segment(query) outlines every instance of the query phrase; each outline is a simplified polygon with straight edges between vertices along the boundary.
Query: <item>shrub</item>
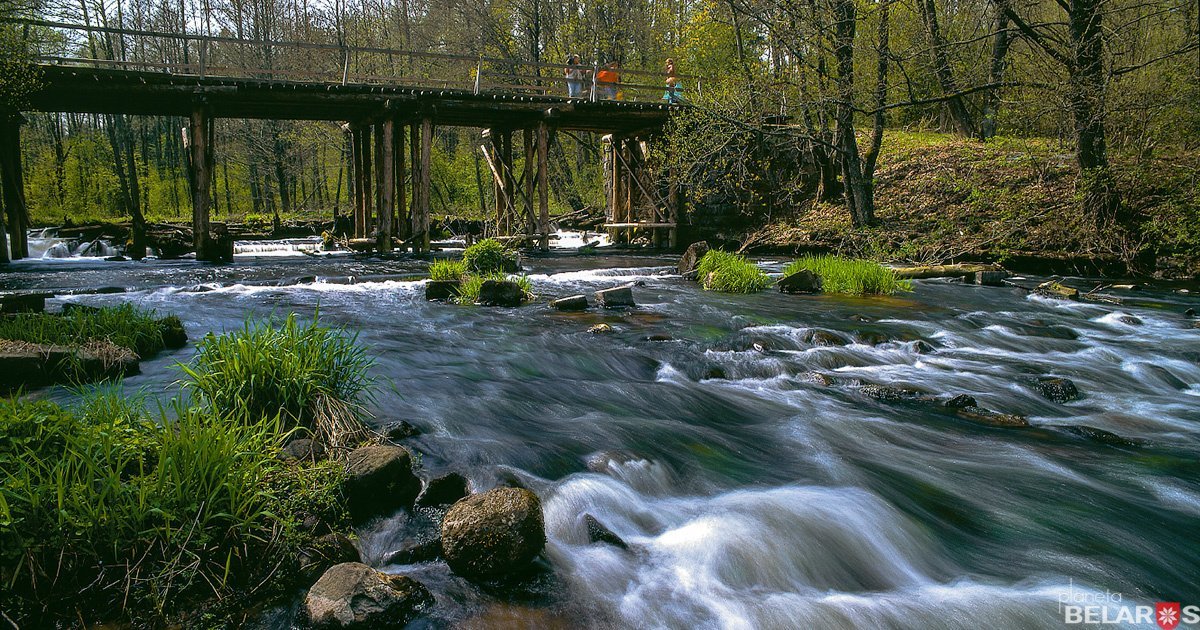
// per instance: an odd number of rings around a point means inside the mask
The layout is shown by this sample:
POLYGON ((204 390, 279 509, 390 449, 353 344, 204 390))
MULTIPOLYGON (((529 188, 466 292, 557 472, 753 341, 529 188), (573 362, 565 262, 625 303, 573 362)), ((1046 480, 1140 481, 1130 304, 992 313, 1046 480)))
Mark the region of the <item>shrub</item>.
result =
POLYGON ((894 271, 873 261, 857 259, 849 259, 833 256, 805 256, 790 263, 784 270, 785 275, 790 274, 806 269, 821 277, 823 291, 830 293, 890 295, 898 291, 912 291, 912 282, 898 279, 894 271))
POLYGON ((463 261, 469 271, 480 274, 517 271, 518 267, 516 254, 497 240, 490 238, 480 241, 466 248, 463 253, 463 261))
POLYGON ((322 327, 314 321, 306 325, 299 324, 292 313, 279 326, 269 322, 246 324, 243 330, 219 336, 210 334, 198 344, 197 355, 190 365, 181 367, 189 378, 184 385, 194 391, 208 408, 222 412, 241 412, 252 421, 259 421, 279 414, 289 428, 298 426, 312 432, 315 438, 330 446, 350 445, 361 441, 366 433, 362 420, 370 379, 366 373, 372 362, 356 343, 356 337, 342 330, 322 327))
POLYGON ((459 260, 436 260, 430 263, 429 269, 430 279, 434 281, 460 281, 467 272, 467 265, 465 261, 459 260))
POLYGON ((760 291, 770 285, 770 277, 757 266, 740 255, 717 250, 709 250, 698 264, 698 275, 705 289, 731 293, 752 293, 760 291))
POLYGON ((116 307, 96 309, 88 308, 75 308, 64 314, 29 313, 0 318, 0 338, 31 343, 70 346, 79 346, 91 341, 103 340, 131 350, 144 359, 164 349, 164 334, 166 327, 178 323, 176 318, 171 324, 169 319, 157 320, 153 311, 143 310, 127 304, 116 307))
POLYGON ((339 465, 288 465, 278 458, 278 448, 289 435, 278 416, 259 420, 174 404, 170 415, 152 416, 137 397, 125 397, 119 388, 105 388, 85 396, 74 412, 47 401, 0 400, 0 580, 0 610, 49 625, 54 616, 74 622, 132 618, 149 625, 164 625, 161 618, 198 601, 249 591, 280 572, 307 539, 298 528, 301 512, 321 514, 341 528, 346 519, 331 502, 342 476, 339 465))

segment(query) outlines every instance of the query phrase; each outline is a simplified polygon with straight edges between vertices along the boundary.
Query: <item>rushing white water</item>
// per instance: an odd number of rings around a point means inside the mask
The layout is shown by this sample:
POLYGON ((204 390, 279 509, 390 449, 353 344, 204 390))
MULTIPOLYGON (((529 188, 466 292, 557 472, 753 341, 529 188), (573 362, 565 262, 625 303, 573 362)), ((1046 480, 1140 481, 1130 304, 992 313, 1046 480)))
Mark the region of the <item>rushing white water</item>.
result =
MULTIPOLYGON (((387 564, 389 553, 408 541, 435 534, 436 515, 399 513, 359 532, 364 559, 386 570, 415 576, 438 594, 431 627, 484 617, 500 605, 548 610, 549 618, 526 613, 530 626, 664 628, 1060 628, 1065 620, 1061 603, 1119 591, 1127 604, 1196 600, 1200 592, 1200 549, 1190 543, 1200 527, 1200 330, 1181 312, 1200 299, 1153 291, 1122 307, 1043 300, 1016 289, 972 287, 937 281, 919 281, 913 294, 887 298, 715 295, 677 277, 662 259, 552 257, 526 261, 539 303, 518 309, 485 309, 424 302, 419 263, 314 259, 216 267, 148 265, 146 270, 23 271, 0 281, 9 288, 127 283, 132 294, 68 298, 100 304, 126 300, 181 315, 192 336, 239 327, 247 314, 311 313, 359 332, 381 382, 374 409, 379 421, 407 418, 425 432, 406 444, 421 455, 423 475, 462 472, 476 491, 516 480, 544 500, 549 584, 520 604, 456 578, 443 563, 387 564), (984 409, 1027 415, 1031 428, 984 427, 920 399, 880 400, 864 384, 914 389, 938 400, 967 393, 984 409), (639 307, 630 311, 557 313, 544 300, 632 282, 639 307), (1036 392, 1037 377, 1069 377, 1081 392, 1078 400, 1056 403, 1036 392), (590 541, 584 522, 589 514, 625 541, 629 549, 590 541), (1079 425, 1107 431, 1137 444, 1108 444, 1077 433, 1079 425), (598 321, 615 327, 609 336, 583 332, 598 321)), ((178 376, 167 365, 187 358, 188 351, 150 361, 130 383, 157 390, 178 376)))

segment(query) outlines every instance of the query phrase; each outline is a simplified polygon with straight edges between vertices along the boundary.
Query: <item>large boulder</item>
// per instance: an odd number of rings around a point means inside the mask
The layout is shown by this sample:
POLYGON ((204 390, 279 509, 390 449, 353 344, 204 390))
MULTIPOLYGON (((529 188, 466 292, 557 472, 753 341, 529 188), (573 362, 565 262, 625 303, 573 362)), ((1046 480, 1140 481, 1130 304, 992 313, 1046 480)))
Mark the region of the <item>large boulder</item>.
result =
POLYGON ((373 517, 403 508, 411 507, 421 488, 421 481, 413 474, 411 454, 405 448, 389 445, 374 445, 358 448, 350 453, 345 463, 348 476, 345 486, 351 516, 358 523, 373 517))
POLYGON ((605 308, 617 308, 632 307, 636 306, 633 297, 631 285, 623 285, 623 286, 600 290, 594 293, 594 297, 600 305, 605 308))
POLYGON ((1034 389, 1044 397, 1055 402, 1062 403, 1070 402, 1079 398, 1079 392, 1074 382, 1069 379, 1060 377, 1039 377, 1033 384, 1034 389))
POLYGON ((517 307, 525 301, 525 292, 517 283, 506 280, 487 280, 482 283, 479 293, 478 304, 486 306, 517 307))
POLYGON ((425 586, 409 577, 385 574, 357 562, 347 562, 330 567, 309 591, 304 600, 304 612, 314 628, 339 628, 356 629, 379 628, 402 628, 434 603, 434 598, 425 586))
POLYGON ((443 555, 453 572, 470 579, 486 579, 519 572, 527 568, 543 549, 546 540, 541 502, 535 494, 525 489, 503 487, 467 497, 454 504, 444 517, 441 531, 443 555))
POLYGON ((174 349, 184 347, 188 340, 185 328, 181 321, 177 316, 171 315, 157 321, 162 337, 164 347, 174 349))
POLYGON ((40 292, 28 292, 24 293, 14 293, 0 294, 0 313, 10 314, 15 313, 40 313, 45 311, 45 300, 54 296, 50 293, 40 292))
POLYGON ((780 292, 789 293, 811 293, 820 292, 822 285, 821 278, 810 270, 803 269, 780 279, 776 284, 780 292))
POLYGON ((678 273, 688 279, 693 279, 698 267, 700 261, 709 250, 709 247, 706 241, 700 241, 691 244, 683 254, 680 259, 677 268, 678 273))

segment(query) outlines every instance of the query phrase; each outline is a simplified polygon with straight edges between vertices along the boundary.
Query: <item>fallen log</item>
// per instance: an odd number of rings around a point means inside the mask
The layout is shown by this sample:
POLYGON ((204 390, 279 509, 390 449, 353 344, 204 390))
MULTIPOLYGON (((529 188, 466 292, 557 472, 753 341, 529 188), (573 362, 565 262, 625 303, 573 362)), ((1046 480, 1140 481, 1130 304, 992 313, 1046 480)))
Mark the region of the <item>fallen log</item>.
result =
POLYGON ((997 271, 1001 272, 1005 271, 1001 266, 989 264, 949 264, 945 265, 935 265, 900 267, 892 267, 898 279, 960 278, 972 277, 978 272, 997 271))

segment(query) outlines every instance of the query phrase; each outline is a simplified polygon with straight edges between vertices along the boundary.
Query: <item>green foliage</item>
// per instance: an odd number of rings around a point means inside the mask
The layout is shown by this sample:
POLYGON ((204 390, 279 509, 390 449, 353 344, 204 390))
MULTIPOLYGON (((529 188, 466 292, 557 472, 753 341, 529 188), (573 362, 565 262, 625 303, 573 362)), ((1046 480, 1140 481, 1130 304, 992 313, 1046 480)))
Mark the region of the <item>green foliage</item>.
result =
POLYGON ((829 293, 890 295, 898 291, 912 291, 911 281, 897 279, 894 271, 873 261, 857 259, 849 259, 833 256, 805 256, 790 263, 784 270, 785 276, 803 270, 810 270, 821 278, 823 291, 829 293))
POLYGON ((430 279, 434 281, 453 281, 460 280, 467 274, 467 266, 465 261, 459 260, 446 260, 436 260, 430 263, 429 268, 430 279))
POLYGON ((770 285, 770 278, 759 267, 742 256, 718 250, 709 250, 701 260, 698 266, 698 274, 706 290, 711 290, 730 293, 752 293, 760 291, 770 285))
POLYGON ((0 400, 0 580, 0 606, 17 616, 43 617, 40 607, 52 601, 52 611, 67 618, 101 620, 116 617, 115 610, 148 623, 195 600, 227 595, 254 586, 288 562, 305 537, 297 532, 300 512, 329 514, 330 495, 337 492, 341 467, 286 465, 276 454, 288 434, 279 418, 253 419, 237 413, 219 413, 175 404, 170 415, 156 417, 143 406, 141 395, 127 396, 118 388, 105 388, 85 395, 73 411, 45 401, 0 400))
POLYGON ((104 340, 133 351, 141 357, 148 357, 163 349, 163 333, 168 321, 156 319, 153 311, 143 310, 127 304, 120 306, 95 310, 87 309, 76 309, 64 315, 41 313, 29 313, 0 318, 0 339, 6 339, 41 344, 76 346, 95 340, 104 340))
POLYGON ((489 238, 480 241, 466 248, 463 253, 463 261, 470 272, 481 274, 489 274, 499 272, 515 271, 517 267, 517 258, 514 252, 495 239, 489 238))
POLYGON ((458 304, 469 305, 474 304, 478 301, 481 288, 484 282, 490 280, 515 282, 525 294, 527 301, 532 298, 532 283, 526 275, 507 275, 503 273, 496 272, 488 274, 468 274, 463 277, 456 300, 458 304))
POLYGON ((193 363, 181 368, 189 378, 183 384, 195 393, 204 405, 215 412, 240 414, 252 423, 279 415, 287 428, 302 427, 329 445, 348 445, 361 440, 365 430, 361 422, 371 380, 367 373, 372 362, 356 342, 356 337, 343 330, 322 327, 315 322, 300 324, 292 313, 279 325, 269 322, 247 322, 242 330, 219 336, 210 334, 200 341, 193 363))
MULTIPOLYGON (((23 109, 27 104, 29 94, 41 86, 41 73, 33 63, 32 50, 16 24, 0 24, 0 108, 23 109)), ((6 16, 7 11, 0 9, 0 17, 6 16)))

